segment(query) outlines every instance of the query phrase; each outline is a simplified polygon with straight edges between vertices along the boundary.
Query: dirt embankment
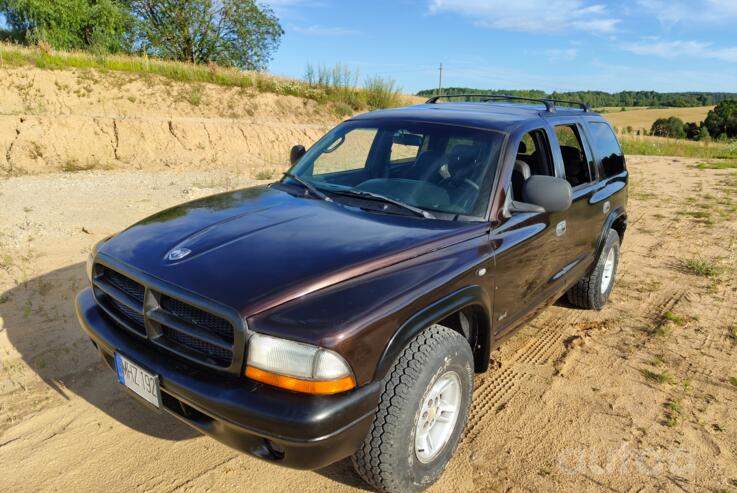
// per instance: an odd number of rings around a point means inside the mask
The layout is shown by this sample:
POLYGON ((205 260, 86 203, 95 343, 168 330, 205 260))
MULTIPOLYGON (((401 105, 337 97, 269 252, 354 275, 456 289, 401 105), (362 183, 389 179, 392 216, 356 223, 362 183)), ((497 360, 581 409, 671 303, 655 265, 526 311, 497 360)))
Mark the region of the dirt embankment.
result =
POLYGON ((287 165, 288 148, 295 143, 310 144, 340 120, 331 111, 311 100, 206 84, 176 82, 162 77, 89 70, 47 70, 25 67, 0 71, 0 175, 17 175, 88 169, 208 169, 215 168, 245 171, 251 176, 267 177, 287 165))
MULTIPOLYGON (((737 485, 737 172, 696 168, 694 160, 632 157, 627 161, 632 175, 628 227, 612 301, 600 312, 577 310, 560 301, 522 329, 493 354, 492 369, 477 376, 470 418, 462 444, 434 492, 499 491, 732 491, 737 485)), ((76 321, 72 299, 85 284, 84 260, 92 243, 151 213, 192 198, 251 184, 252 180, 220 170, 136 172, 119 170, 12 177, 0 180, 0 368, 0 491, 361 491, 365 488, 347 460, 315 472, 288 470, 248 457, 197 433, 170 416, 158 415, 129 397, 101 361, 76 321)))

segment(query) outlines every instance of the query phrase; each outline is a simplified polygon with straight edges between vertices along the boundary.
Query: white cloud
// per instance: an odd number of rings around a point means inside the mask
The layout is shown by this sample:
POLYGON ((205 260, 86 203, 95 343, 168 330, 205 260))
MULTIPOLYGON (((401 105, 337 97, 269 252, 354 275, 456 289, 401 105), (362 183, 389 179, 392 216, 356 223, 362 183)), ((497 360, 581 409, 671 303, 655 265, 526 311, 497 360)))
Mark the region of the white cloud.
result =
POLYGON ((644 55, 656 56, 669 59, 673 59, 682 57, 703 58, 715 59, 730 62, 737 62, 737 47, 721 48, 716 48, 710 43, 695 41, 685 41, 679 40, 669 41, 665 41, 654 38, 647 38, 637 42, 623 45, 624 49, 635 54, 644 55))
POLYGON ((360 34, 360 31, 344 27, 334 26, 311 25, 306 27, 298 26, 292 27, 292 30, 303 34, 318 36, 348 36, 360 34))
POLYGON ((429 8, 431 14, 452 13, 463 15, 472 19, 476 25, 498 29, 526 32, 556 32, 570 30, 604 33, 613 32, 620 20, 610 15, 606 6, 602 4, 593 4, 585 0, 431 0, 429 8))
POLYGON ((664 25, 684 24, 688 25, 729 22, 737 19, 737 2, 733 0, 691 0, 687 2, 682 0, 638 0, 638 5, 643 8, 645 12, 654 16, 664 25))

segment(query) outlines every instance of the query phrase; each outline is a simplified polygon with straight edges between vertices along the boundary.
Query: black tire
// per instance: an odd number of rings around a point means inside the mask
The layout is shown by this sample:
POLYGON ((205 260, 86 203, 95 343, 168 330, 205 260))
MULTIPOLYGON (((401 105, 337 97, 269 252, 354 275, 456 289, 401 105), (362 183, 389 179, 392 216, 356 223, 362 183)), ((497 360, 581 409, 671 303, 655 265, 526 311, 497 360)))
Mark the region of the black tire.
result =
POLYGON ((588 309, 601 310, 607 302, 613 288, 615 284, 620 252, 620 239, 618 233, 613 230, 609 230, 604 247, 601 252, 595 266, 588 276, 582 279, 567 292, 567 297, 570 303, 581 308, 588 309), (607 288, 602 291, 602 284, 604 282, 605 265, 610 252, 613 252, 614 259, 613 270, 607 288))
POLYGON ((362 444, 352 458, 355 471, 370 485, 380 492, 409 492, 422 491, 431 485, 439 478, 456 449, 467 420, 473 386, 473 356, 468 342, 462 335, 444 326, 433 325, 414 338, 402 352, 384 379, 378 408, 370 429, 362 444), (426 463, 420 462, 415 452, 415 430, 425 398, 435 382, 449 372, 455 372, 459 378, 461 399, 460 406, 453 430, 448 440, 435 458, 426 463))

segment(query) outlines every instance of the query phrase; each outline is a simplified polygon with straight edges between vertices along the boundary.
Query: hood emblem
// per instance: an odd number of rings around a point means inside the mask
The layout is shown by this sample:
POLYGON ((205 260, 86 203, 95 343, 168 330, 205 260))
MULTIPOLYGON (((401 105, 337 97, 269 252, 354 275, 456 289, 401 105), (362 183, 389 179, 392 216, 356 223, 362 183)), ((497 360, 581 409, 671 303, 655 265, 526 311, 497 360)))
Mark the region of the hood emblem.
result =
POLYGON ((172 250, 166 255, 166 259, 170 261, 177 261, 183 259, 191 253, 191 250, 186 248, 177 248, 172 250))

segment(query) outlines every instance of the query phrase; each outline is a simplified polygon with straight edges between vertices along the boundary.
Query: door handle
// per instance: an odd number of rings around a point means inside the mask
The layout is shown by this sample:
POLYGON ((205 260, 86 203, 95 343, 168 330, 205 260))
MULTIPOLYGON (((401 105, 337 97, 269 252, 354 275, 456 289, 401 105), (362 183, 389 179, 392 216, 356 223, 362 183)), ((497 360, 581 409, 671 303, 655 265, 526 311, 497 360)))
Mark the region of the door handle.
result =
POLYGON ((567 224, 565 220, 560 222, 556 225, 556 236, 561 236, 566 233, 567 229, 567 224))
POLYGON ((610 200, 603 203, 603 211, 605 214, 609 212, 611 208, 610 200))

